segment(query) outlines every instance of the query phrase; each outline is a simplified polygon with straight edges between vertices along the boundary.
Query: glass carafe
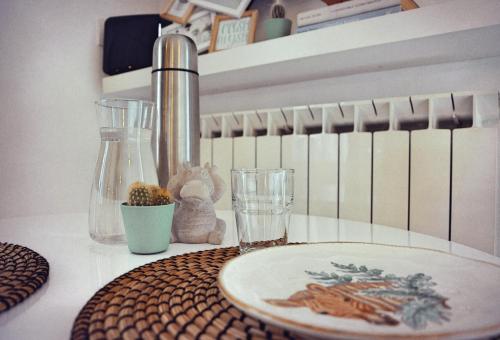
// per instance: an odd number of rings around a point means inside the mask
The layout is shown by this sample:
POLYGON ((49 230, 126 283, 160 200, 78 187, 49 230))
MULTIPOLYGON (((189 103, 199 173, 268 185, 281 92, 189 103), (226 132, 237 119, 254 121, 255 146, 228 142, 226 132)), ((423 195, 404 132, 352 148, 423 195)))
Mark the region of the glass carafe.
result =
POLYGON ((125 232, 120 209, 120 205, 127 201, 128 189, 129 185, 137 180, 151 184, 158 184, 158 180, 151 145, 151 132, 154 106, 152 102, 138 100, 116 99, 102 99, 96 103, 101 139, 100 147, 91 194, 89 212, 89 232, 92 239, 102 243, 122 243, 126 241, 125 232))

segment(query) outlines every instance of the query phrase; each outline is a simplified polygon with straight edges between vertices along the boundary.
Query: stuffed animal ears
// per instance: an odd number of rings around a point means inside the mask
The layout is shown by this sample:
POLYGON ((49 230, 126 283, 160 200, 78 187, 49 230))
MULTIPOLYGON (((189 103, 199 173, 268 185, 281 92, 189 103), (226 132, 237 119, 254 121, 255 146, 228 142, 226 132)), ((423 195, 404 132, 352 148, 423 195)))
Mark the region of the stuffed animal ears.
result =
POLYGON ((182 180, 184 176, 184 174, 187 168, 185 164, 179 164, 177 168, 177 173, 173 177, 169 179, 169 181, 167 185, 167 190, 169 190, 172 194, 173 195, 175 200, 178 201, 182 198, 180 196, 180 192, 182 185, 182 180))
POLYGON ((209 162, 205 163, 204 168, 208 170, 210 174, 216 174, 218 171, 218 169, 216 165, 210 166, 209 162))
POLYGON ((226 190, 226 185, 223 180, 217 173, 218 170, 216 166, 212 166, 212 167, 208 169, 209 174, 212 179, 214 187, 214 190, 212 196, 212 202, 217 202, 223 195, 226 190))
POLYGON ((188 169, 189 167, 190 169, 190 164, 188 163, 182 163, 177 166, 177 174, 181 173, 188 169))
POLYGON ((216 165, 210 166, 211 165, 207 162, 206 162, 203 167, 203 168, 207 170, 211 176, 216 175, 217 175, 218 171, 218 167, 216 165))
POLYGON ((210 165, 207 161, 204 165, 204 168, 208 170, 211 173, 215 173, 219 170, 218 169, 216 165, 210 166, 210 165))

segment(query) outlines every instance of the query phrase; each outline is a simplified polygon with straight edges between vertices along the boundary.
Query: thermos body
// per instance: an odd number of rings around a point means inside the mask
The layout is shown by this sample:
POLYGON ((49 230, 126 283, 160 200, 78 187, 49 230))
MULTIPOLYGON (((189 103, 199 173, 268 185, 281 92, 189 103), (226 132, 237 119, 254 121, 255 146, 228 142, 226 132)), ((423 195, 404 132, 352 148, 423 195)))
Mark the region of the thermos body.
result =
POLYGON ((186 36, 180 35, 166 35, 158 38, 155 44, 153 55, 152 88, 152 94, 156 109, 153 125, 152 145, 160 186, 166 187, 169 179, 176 174, 179 165, 190 163, 191 167, 199 165, 200 151, 199 89, 197 67, 197 50, 194 42, 186 36))

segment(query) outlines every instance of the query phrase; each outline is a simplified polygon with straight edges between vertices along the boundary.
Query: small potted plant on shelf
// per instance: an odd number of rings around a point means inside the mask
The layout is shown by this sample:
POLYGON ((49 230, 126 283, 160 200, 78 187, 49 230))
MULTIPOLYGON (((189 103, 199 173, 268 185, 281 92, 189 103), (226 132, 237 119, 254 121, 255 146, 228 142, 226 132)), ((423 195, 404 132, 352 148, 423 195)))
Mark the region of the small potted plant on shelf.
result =
POLYGON ((290 19, 285 18, 286 11, 284 5, 282 4, 282 0, 275 0, 271 7, 271 18, 266 20, 264 24, 265 29, 266 39, 272 39, 290 35, 291 25, 292 24, 290 19))
POLYGON ((129 186, 128 195, 128 202, 122 203, 121 208, 127 239, 129 249, 132 253, 141 254, 151 254, 165 251, 169 247, 172 222, 175 205, 170 194, 167 190, 155 185, 150 185, 140 182, 136 182, 129 186))

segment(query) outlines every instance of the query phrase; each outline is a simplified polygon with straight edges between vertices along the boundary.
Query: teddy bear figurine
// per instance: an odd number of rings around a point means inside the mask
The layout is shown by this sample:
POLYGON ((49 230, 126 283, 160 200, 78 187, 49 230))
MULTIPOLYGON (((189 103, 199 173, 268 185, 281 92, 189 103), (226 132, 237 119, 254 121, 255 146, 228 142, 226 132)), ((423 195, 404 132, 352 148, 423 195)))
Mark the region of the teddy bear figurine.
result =
POLYGON ((167 187, 177 204, 174 214, 172 228, 172 242, 191 243, 200 243, 221 244, 225 233, 226 226, 224 221, 217 218, 215 214, 214 203, 218 201, 222 196, 225 190, 225 184, 221 177, 217 174, 217 166, 210 167, 207 162, 203 167, 191 167, 188 165, 181 165, 178 169, 177 174, 169 180, 167 187))

